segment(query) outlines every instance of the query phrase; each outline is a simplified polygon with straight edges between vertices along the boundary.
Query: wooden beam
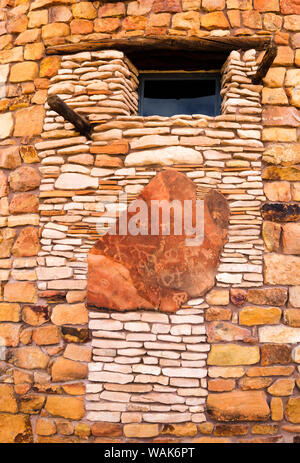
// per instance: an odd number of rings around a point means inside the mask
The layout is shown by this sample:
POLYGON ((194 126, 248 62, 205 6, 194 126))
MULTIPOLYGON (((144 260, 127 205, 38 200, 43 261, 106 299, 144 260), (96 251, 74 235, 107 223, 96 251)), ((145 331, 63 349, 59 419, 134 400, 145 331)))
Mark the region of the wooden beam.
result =
POLYGON ((79 115, 57 96, 55 95, 50 95, 47 100, 49 107, 60 115, 66 120, 72 123, 81 135, 85 135, 87 139, 91 139, 91 134, 92 126, 87 119, 79 115))
POLYGON ((277 55, 277 47, 273 46, 269 47, 271 48, 268 48, 261 62, 258 67, 256 74, 252 77, 252 83, 256 85, 261 83, 263 78, 265 77, 269 69, 277 55))
POLYGON ((111 39, 104 39, 96 41, 87 41, 74 44, 65 44, 48 46, 45 53, 49 55, 56 54, 69 54, 84 51, 93 51, 109 49, 115 49, 123 51, 126 53, 133 52, 147 52, 150 50, 171 50, 175 51, 178 50, 196 52, 207 51, 214 52, 218 52, 222 51, 227 52, 240 49, 245 50, 252 48, 259 50, 265 49, 270 44, 271 36, 243 37, 235 37, 231 36, 225 37, 201 37, 203 38, 193 37, 188 38, 178 37, 174 38, 157 36, 149 36, 147 37, 119 38, 111 39))

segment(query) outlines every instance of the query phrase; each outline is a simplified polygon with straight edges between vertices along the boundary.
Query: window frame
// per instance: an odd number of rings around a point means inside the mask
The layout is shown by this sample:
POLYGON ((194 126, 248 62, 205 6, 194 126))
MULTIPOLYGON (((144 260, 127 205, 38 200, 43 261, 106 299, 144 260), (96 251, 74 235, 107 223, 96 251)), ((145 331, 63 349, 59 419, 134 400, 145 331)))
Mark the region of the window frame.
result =
MULTIPOLYGON (((155 72, 145 72, 141 71, 138 76, 139 80, 138 95, 138 115, 142 117, 149 117, 143 115, 144 107, 144 97, 145 81, 148 80, 204 80, 215 80, 216 86, 215 111, 213 116, 208 116, 209 117, 215 117, 221 114, 221 105, 222 101, 221 92, 221 72, 217 72, 215 71, 211 72, 207 71, 199 72, 167 72, 161 71, 155 72)), ((199 112, 194 114, 200 115, 207 116, 199 112)), ((186 113, 181 113, 182 116, 186 113)), ((159 116, 162 117, 168 117, 166 116, 159 116)), ((151 117, 156 115, 152 115, 151 117)))

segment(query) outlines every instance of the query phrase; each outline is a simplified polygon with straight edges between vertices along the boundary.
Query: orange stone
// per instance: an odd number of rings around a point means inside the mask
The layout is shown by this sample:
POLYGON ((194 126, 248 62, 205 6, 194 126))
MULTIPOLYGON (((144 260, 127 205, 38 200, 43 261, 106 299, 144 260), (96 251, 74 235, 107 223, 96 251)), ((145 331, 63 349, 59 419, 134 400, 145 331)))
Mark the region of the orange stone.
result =
POLYGON ((217 392, 221 392, 230 391, 234 389, 235 385, 235 381, 231 379, 218 379, 220 378, 216 379, 210 380, 208 382, 208 390, 210 391, 217 392))
POLYGON ((46 369, 47 366, 50 359, 39 347, 33 346, 28 346, 24 347, 20 347, 13 352, 13 363, 16 367, 30 370, 39 369, 46 369))
POLYGON ((8 302, 14 302, 35 303, 37 299, 37 292, 36 287, 33 283, 29 282, 12 282, 6 284, 4 288, 4 300, 8 302))
POLYGON ((58 328, 58 327, 49 325, 51 326, 40 327, 33 331, 33 335, 32 338, 34 342, 38 345, 48 345, 55 344, 59 343, 60 339, 60 332, 58 328))
POLYGON ((226 17, 223 12, 214 12, 202 15, 201 18, 201 27, 205 27, 204 28, 209 30, 218 29, 228 29, 230 26, 226 17))
POLYGON ((270 410, 267 404, 265 395, 263 392, 255 391, 233 391, 235 392, 230 392, 218 394, 209 394, 207 398, 207 412, 214 418, 221 421, 264 421, 268 419, 270 414, 270 410))
POLYGON ((52 374, 52 379, 54 382, 74 380, 79 379, 83 379, 87 377, 88 370, 87 365, 82 363, 60 357, 53 365, 51 370, 52 374))
POLYGON ((13 323, 1 323, 0 326, 0 346, 15 347, 19 344, 19 338, 21 326, 17 324, 13 323))
POLYGON ((271 417, 273 421, 281 421, 283 418, 284 411, 283 408, 283 404, 281 399, 276 397, 271 399, 270 408, 271 406, 271 417))
POLYGON ((248 390, 263 389, 267 387, 272 383, 272 379, 271 378, 263 377, 264 378, 257 377, 259 378, 253 377, 255 378, 244 377, 246 378, 242 378, 239 382, 240 388, 243 390, 248 390))
POLYGON ((68 25, 63 23, 60 23, 56 22, 58 23, 53 23, 42 26, 42 37, 44 40, 49 39, 51 39, 55 37, 64 37, 69 35, 70 33, 70 29, 68 25))
POLYGON ((39 187, 41 179, 37 170, 29 166, 23 166, 10 174, 9 179, 10 186, 13 191, 21 191, 23 192, 33 190, 39 187))
POLYGON ((35 195, 31 193, 23 193, 15 195, 14 195, 10 203, 9 207, 9 211, 11 214, 30 213, 37 213, 39 204, 38 197, 35 195))
POLYGON ((293 379, 278 379, 268 388, 268 392, 272 395, 277 396, 288 396, 292 394, 293 392, 295 383, 293 379))
MULTIPOLYGON (((12 254, 16 257, 28 257, 37 255, 40 249, 40 246, 37 228, 31 227, 27 227, 22 229, 18 237, 13 246, 12 250, 12 254)), ((31 302, 29 301, 23 301, 26 302, 31 302)))
POLYGON ((2 412, 6 412, 15 413, 18 411, 18 407, 16 399, 14 393, 13 387, 12 385, 4 384, 0 384, 0 411, 2 412))
MULTIPOLYGON (((229 209, 225 198, 214 190, 204 194, 204 238, 201 244, 190 246, 186 244, 186 236, 183 231, 181 235, 174 235, 171 227, 171 234, 167 236, 162 234, 163 224, 160 218, 157 222, 159 234, 151 234, 151 229, 155 224, 150 215, 152 206, 152 200, 159 199, 165 199, 169 203, 174 200, 178 200, 182 205, 184 200, 190 200, 194 209, 196 202, 196 185, 183 174, 174 170, 168 169, 156 175, 144 189, 137 199, 147 205, 147 220, 143 220, 142 226, 147 234, 136 236, 130 233, 126 235, 106 235, 97 242, 89 253, 88 259, 89 273, 88 277, 87 300, 89 305, 123 311, 136 308, 150 309, 157 308, 162 311, 174 312, 190 297, 197 297, 202 295, 214 285, 215 273, 221 250, 227 238, 227 231, 229 209), (176 282, 169 283, 174 277, 174 271, 177 275, 176 282)), ((131 221, 134 214, 130 213, 125 218, 126 224, 131 221)))
POLYGON ((51 321, 57 325, 72 324, 78 325, 76 324, 88 324, 88 315, 87 310, 85 304, 79 303, 77 304, 63 304, 57 305, 53 308, 51 317, 51 321))
POLYGON ((93 30, 93 22, 88 20, 82 19, 76 19, 72 21, 71 20, 70 26, 72 35, 73 34, 88 34, 92 32, 93 30))
POLYGON ((38 418, 36 422, 36 430, 37 434, 44 436, 48 436, 52 435, 56 433, 56 426, 54 421, 42 418, 38 418))
POLYGON ((39 326, 45 323, 49 320, 49 313, 48 306, 38 305, 35 305, 31 306, 24 306, 22 312, 22 319, 24 322, 33 326, 39 326))
POLYGON ((28 137, 30 138, 41 134, 43 127, 44 118, 45 114, 45 110, 43 106, 38 105, 27 108, 22 109, 15 112, 15 123, 14 136, 19 137, 28 137))
POLYGON ((59 56, 49 56, 44 58, 41 62, 40 67, 40 77, 51 77, 57 74, 58 71, 60 67, 60 62, 61 60, 59 56))
POLYGON ((291 397, 293 398, 289 398, 287 403, 285 412, 286 418, 289 421, 296 424, 300 423, 300 397, 291 397))
POLYGON ((32 61, 23 61, 25 62, 15 64, 11 67, 10 78, 10 82, 23 82, 33 80, 38 74, 38 65, 36 62, 32 61))
POLYGON ((45 409, 52 415, 74 420, 79 420, 84 417, 85 412, 84 407, 84 399, 75 397, 65 397, 53 395, 49 395, 46 402, 45 409))
POLYGON ((33 436, 31 424, 30 417, 29 415, 19 414, 14 415, 9 413, 0 413, 0 442, 5 443, 33 443, 33 436))
POLYGON ((104 32, 102 33, 108 32, 112 32, 118 29, 120 25, 120 21, 119 18, 100 18, 102 19, 97 18, 94 22, 94 28, 95 32, 104 32))
POLYGON ((120 424, 114 423, 100 422, 96 422, 91 425, 91 429, 93 436, 97 437, 102 436, 117 437, 122 436, 122 427, 120 424))

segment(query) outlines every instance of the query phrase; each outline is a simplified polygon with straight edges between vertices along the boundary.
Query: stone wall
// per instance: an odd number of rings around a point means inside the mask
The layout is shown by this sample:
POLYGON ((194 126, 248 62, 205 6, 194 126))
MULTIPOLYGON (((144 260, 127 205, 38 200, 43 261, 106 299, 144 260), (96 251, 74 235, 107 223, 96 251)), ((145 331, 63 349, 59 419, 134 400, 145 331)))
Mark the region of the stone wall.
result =
POLYGON ((0 65, 1 89, 0 112, 1 270, 0 334, 2 338, 0 400, 1 441, 30 442, 127 441, 182 442, 261 442, 296 441, 300 419, 299 370, 300 323, 299 318, 299 177, 299 53, 299 7, 296 2, 232 1, 188 1, 152 0, 112 3, 39 0, 32 2, 2 2, 0 29, 0 65), (201 188, 217 188, 226 196, 231 209, 229 240, 222 255, 214 289, 194 306, 188 305, 164 321, 156 321, 142 312, 128 313, 129 320, 121 320, 122 314, 90 311, 90 333, 85 299, 87 254, 101 230, 94 228, 103 214, 114 213, 118 192, 125 191, 129 202, 157 172, 163 168, 171 152, 171 167, 186 173, 201 188), (278 49, 278 55, 261 86, 251 86, 250 78, 263 54, 233 52, 227 64, 235 71, 229 79, 224 68, 222 115, 214 119, 206 117, 143 118, 136 116, 137 69, 118 51, 96 52, 65 56, 45 56, 45 46, 97 38, 141 36, 150 34, 176 36, 240 35, 271 34, 278 49), (91 142, 75 133, 73 127, 48 109, 45 100, 50 92, 57 93, 75 109, 98 123, 91 142), (111 339, 121 339, 138 344, 133 349, 150 350, 150 354, 127 355, 111 347, 111 339), (97 373, 114 372, 120 364, 124 375, 144 378, 123 384, 120 378, 112 383, 102 377, 98 383, 97 373), (202 315, 205 320, 207 337, 196 341, 196 357, 186 352, 187 338, 204 337, 202 315), (182 368, 195 369, 194 377, 184 380, 170 372, 182 368), (196 159, 192 164, 177 156, 179 146, 196 159), (169 357, 155 355, 154 343, 162 343, 169 357), (97 320, 101 315, 108 328, 98 330, 97 320), (143 341, 129 340, 139 338, 139 324, 144 323, 143 341), (185 318, 179 330, 172 316, 185 318), (206 361, 201 350, 210 348, 206 361), (159 163, 153 162, 153 155, 158 152, 159 163), (95 350, 92 362, 92 336, 95 350), (194 327, 193 317, 200 318, 194 327))

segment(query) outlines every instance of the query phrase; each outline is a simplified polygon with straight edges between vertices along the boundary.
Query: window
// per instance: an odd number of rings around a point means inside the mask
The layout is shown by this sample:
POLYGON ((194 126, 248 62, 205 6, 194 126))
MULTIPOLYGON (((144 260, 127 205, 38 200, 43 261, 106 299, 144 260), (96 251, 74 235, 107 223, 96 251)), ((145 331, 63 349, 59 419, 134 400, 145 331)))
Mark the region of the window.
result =
POLYGON ((221 101, 220 90, 220 76, 215 73, 177 73, 171 74, 158 73, 154 74, 148 73, 140 74, 139 97, 139 115, 146 116, 156 115, 169 117, 178 114, 200 114, 214 116, 220 114, 221 101))

